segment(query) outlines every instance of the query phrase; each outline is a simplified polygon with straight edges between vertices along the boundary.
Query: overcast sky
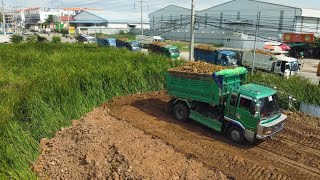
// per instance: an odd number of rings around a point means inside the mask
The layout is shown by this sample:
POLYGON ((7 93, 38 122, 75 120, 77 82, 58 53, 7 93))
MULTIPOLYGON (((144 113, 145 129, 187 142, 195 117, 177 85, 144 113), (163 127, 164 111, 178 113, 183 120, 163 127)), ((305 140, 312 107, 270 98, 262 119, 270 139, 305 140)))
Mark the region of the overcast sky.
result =
MULTIPOLYGON (((107 18, 107 20, 112 21, 123 21, 136 22, 140 21, 140 5, 139 0, 74 0, 14 0, 4 0, 5 6, 7 8, 13 8, 14 6, 33 7, 79 7, 100 8, 104 10, 95 12, 101 14, 102 16, 107 18)), ((191 4, 191 0, 144 0, 143 7, 143 14, 144 20, 148 20, 147 16, 150 13, 166 6, 172 4, 188 8, 190 8, 191 4)), ((306 8, 316 8, 320 9, 320 0, 261 0, 263 1, 282 4, 290 6, 294 6, 306 8)), ((228 1, 230 0, 194 0, 195 4, 196 10, 202 10, 228 1)))

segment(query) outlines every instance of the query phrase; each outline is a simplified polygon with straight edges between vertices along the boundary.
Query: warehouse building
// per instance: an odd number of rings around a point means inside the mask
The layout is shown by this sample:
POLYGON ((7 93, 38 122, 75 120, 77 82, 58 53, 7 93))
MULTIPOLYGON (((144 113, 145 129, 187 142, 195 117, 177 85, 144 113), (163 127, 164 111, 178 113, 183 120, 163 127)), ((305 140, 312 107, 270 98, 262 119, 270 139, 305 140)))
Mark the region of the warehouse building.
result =
MULTIPOLYGON (((209 41, 215 44, 223 44, 226 46, 238 48, 253 48, 254 37, 257 27, 258 31, 258 47, 261 47, 265 41, 274 40, 281 40, 284 33, 292 32, 297 33, 309 33, 320 34, 320 10, 306 9, 299 7, 295 7, 255 0, 234 0, 196 12, 196 22, 195 41, 208 43, 209 41), (260 11, 257 10, 260 5, 260 11)), ((189 30, 190 26, 181 27, 183 20, 190 22, 190 18, 191 10, 171 5, 149 14, 149 17, 152 31, 169 31, 163 35, 173 39, 176 35, 179 41, 182 39, 188 41, 190 36, 189 30)))

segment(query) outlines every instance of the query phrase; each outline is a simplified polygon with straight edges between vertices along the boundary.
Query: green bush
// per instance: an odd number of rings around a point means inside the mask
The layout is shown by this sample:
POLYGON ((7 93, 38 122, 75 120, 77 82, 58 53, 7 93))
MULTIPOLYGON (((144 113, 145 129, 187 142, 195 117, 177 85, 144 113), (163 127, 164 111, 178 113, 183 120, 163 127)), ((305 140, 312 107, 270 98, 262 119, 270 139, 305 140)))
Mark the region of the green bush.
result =
POLYGON ((30 169, 30 164, 39 156, 39 140, 44 137, 51 138, 60 127, 70 126, 70 119, 76 119, 113 97, 134 93, 159 90, 164 88, 165 73, 168 68, 178 65, 181 61, 171 61, 161 56, 148 55, 141 53, 132 53, 124 49, 106 48, 99 48, 94 45, 62 44, 47 43, 43 46, 36 43, 0 45, 1 72, 0 81, 0 175, 0 179, 36 179, 35 175, 30 169))
POLYGON ((55 43, 60 43, 61 41, 61 37, 56 35, 52 37, 52 42, 55 43))
POLYGON ((262 84, 268 86, 274 86, 280 91, 279 96, 280 96, 281 106, 286 109, 288 104, 288 95, 290 95, 294 97, 297 101, 295 104, 295 108, 299 110, 299 103, 304 102, 320 106, 320 90, 319 86, 311 84, 310 81, 299 76, 294 76, 288 79, 285 78, 276 74, 257 72, 257 73, 253 75, 254 76, 249 75, 248 81, 252 83, 262 84))
POLYGON ((24 38, 23 36, 17 34, 13 34, 10 39, 11 42, 16 44, 19 43, 23 42, 24 38))
POLYGON ((38 42, 37 41, 37 36, 35 35, 30 35, 26 37, 26 41, 32 43, 38 42))

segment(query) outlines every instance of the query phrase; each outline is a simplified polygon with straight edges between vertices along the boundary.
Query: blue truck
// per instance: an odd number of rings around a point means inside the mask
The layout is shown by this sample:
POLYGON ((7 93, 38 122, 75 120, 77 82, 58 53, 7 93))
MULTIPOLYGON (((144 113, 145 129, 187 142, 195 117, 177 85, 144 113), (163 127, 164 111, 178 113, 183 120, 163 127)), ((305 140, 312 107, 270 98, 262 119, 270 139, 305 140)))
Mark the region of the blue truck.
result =
POLYGON ((205 50, 197 48, 195 48, 194 51, 194 59, 197 60, 204 61, 206 62, 224 66, 236 66, 238 65, 238 61, 236 57, 237 55, 234 51, 224 50, 205 50))
POLYGON ((112 38, 97 38, 97 43, 104 46, 110 46, 108 47, 112 46, 110 47, 116 47, 116 39, 112 38))

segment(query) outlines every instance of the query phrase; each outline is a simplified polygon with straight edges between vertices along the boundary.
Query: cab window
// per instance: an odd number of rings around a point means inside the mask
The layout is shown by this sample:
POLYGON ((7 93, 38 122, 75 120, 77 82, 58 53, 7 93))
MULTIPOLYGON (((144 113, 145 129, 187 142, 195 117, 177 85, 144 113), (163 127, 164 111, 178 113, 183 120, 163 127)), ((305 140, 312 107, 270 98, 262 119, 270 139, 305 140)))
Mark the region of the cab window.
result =
POLYGON ((231 97, 230 101, 230 105, 236 107, 237 103, 238 95, 234 94, 232 94, 231 97))
POLYGON ((255 102, 249 99, 242 97, 240 99, 239 107, 242 111, 243 110, 250 112, 250 114, 254 115, 255 111, 255 102))

